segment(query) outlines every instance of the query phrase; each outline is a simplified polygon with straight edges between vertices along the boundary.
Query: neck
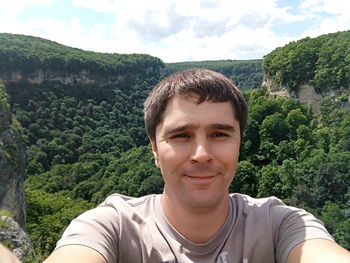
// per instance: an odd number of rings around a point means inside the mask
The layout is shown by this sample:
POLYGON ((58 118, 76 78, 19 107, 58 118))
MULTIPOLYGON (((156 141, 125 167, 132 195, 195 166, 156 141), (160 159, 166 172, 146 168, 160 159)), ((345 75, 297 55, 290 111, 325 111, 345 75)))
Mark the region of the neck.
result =
POLYGON ((169 196, 164 193, 162 195, 161 202, 162 208, 165 215, 172 226, 183 236, 194 243, 206 243, 211 239, 224 224, 229 213, 230 205, 228 196, 221 201, 217 206, 210 208, 189 208, 184 206, 169 198, 169 196))

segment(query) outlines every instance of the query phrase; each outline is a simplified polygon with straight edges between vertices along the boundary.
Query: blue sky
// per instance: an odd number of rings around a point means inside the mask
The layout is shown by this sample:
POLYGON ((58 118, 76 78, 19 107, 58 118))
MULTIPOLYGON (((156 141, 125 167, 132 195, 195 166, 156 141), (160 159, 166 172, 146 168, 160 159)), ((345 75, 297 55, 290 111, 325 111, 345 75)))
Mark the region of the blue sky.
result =
POLYGON ((65 45, 93 51, 113 53, 146 53, 160 58, 165 62, 193 61, 231 59, 259 59, 277 47, 282 46, 292 41, 307 37, 314 37, 324 34, 346 30, 350 30, 350 2, 346 0, 204 0, 72 0, 12 0, 3 2, 0 12, 0 32, 15 33, 36 36, 55 41, 65 45))

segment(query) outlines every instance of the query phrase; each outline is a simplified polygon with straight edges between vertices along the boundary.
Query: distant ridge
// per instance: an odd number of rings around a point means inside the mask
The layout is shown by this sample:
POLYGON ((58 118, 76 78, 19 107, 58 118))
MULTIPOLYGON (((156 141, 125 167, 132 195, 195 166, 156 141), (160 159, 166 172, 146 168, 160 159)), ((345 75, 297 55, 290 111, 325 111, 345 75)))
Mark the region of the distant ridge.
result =
POLYGON ((127 73, 128 71, 139 72, 143 72, 145 68, 160 68, 164 67, 164 63, 158 58, 143 54, 132 54, 102 53, 90 51, 86 51, 76 48, 69 47, 52 41, 36 37, 16 34, 0 33, 0 71, 21 71, 25 73, 33 73, 34 69, 37 68, 53 70, 68 71, 72 73, 77 73, 84 69, 92 73, 107 74, 116 74, 127 73))

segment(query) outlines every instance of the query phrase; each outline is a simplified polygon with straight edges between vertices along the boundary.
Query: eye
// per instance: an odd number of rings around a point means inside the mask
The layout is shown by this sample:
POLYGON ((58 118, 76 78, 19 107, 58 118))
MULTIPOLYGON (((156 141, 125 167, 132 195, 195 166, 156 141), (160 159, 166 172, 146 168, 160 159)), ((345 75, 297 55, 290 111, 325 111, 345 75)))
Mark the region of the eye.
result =
POLYGON ((228 137, 229 135, 225 133, 221 132, 213 132, 211 136, 215 138, 224 137, 228 137))
POLYGON ((190 138, 190 135, 185 133, 181 133, 173 135, 169 138, 173 139, 180 138, 190 138))

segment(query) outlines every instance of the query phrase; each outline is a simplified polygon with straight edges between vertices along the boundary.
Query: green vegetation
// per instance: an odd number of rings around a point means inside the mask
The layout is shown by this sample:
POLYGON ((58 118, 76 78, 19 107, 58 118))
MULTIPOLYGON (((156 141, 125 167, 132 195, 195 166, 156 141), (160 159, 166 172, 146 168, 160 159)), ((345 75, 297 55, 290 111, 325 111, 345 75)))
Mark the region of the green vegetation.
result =
POLYGON ((87 71, 91 74, 99 74, 104 76, 118 74, 146 74, 145 69, 151 69, 157 71, 164 63, 159 59, 148 55, 138 54, 132 54, 128 55, 100 53, 89 51, 85 51, 75 48, 68 47, 51 41, 35 37, 2 33, 0 35, 0 72, 20 71, 25 74, 33 73, 37 69, 74 73, 79 73, 83 70, 87 71))
POLYGON ((302 84, 312 84, 319 93, 323 93, 329 90, 343 88, 350 88, 350 31, 344 31, 320 36, 316 38, 305 38, 276 49, 264 57, 263 69, 267 76, 272 80, 275 87, 286 86, 290 87, 293 91, 298 91, 298 87, 302 84))
MULTIPOLYGON (((261 61, 234 61, 170 63, 165 65, 157 59, 142 55, 108 55, 72 49, 49 41, 29 37, 0 34, 0 52, 7 60, 18 59, 26 62, 11 64, 10 70, 18 70, 32 74, 36 68, 55 70, 59 68, 69 71, 77 60, 85 61, 74 72, 78 72, 82 69, 88 69, 98 78, 112 74, 119 74, 121 80, 113 84, 83 84, 79 82, 68 84, 58 81, 45 81, 39 85, 24 81, 7 83, 6 88, 12 110, 23 127, 27 145, 27 157, 26 186, 28 213, 26 230, 31 238, 39 262, 49 254, 68 223, 80 213, 102 202, 108 195, 116 192, 127 195, 136 196, 162 192, 163 182, 159 171, 155 166, 143 123, 142 105, 150 89, 166 74, 190 67, 209 67, 237 80, 238 86, 250 90, 244 91, 249 107, 248 127, 242 144, 240 160, 236 176, 229 190, 260 197, 274 194, 283 199, 286 203, 307 209, 323 220, 329 230, 340 244, 350 250, 350 109, 342 107, 347 103, 347 96, 324 98, 318 117, 313 115, 311 108, 295 100, 270 96, 265 89, 259 88, 261 81, 261 61), (65 66, 59 67, 44 61, 54 61, 55 56, 65 66), (129 61, 134 56, 136 69, 127 70, 129 61), (5 50, 13 50, 22 55, 14 56, 5 50), (153 67, 150 71, 145 68, 146 64, 153 67), (24 63, 32 65, 25 69, 24 63)), ((302 63, 293 65, 303 68, 290 71, 300 75, 287 74, 288 62, 284 64, 285 53, 278 49, 265 57, 264 66, 271 77, 283 76, 275 81, 296 87, 297 83, 317 81, 329 84, 326 78, 334 76, 311 73, 305 67, 316 70, 330 62, 326 59, 321 63, 310 54, 319 47, 306 45, 312 39, 305 39, 299 43, 301 48, 298 52, 290 51, 294 60, 301 56, 302 63), (311 63, 303 63, 306 56, 311 63)), ((6 60, 0 59, 0 65, 7 65, 6 60)), ((323 43, 330 41, 326 35, 323 43)), ((333 36, 340 36, 347 33, 340 33, 333 36)), ((297 44, 291 44, 290 50, 297 44)), ((348 79, 342 85, 350 83, 348 79)))
POLYGON ((15 217, 14 216, 13 213, 9 212, 11 211, 5 210, 0 210, 0 216, 5 216, 11 218, 15 217))
MULTIPOLYGON (((3 220, 0 218, 0 231, 4 230, 2 229, 7 229, 11 226, 8 222, 3 220)), ((0 241, 2 241, 1 239, 0 241)))
POLYGON ((166 65, 166 73, 167 75, 177 71, 192 68, 207 68, 219 72, 232 79, 237 86, 242 90, 247 90, 256 88, 260 87, 263 79, 262 60, 222 60, 220 61, 208 61, 190 62, 168 63, 166 65))
MULTIPOLYGON (((348 212, 350 208, 349 198, 350 142, 350 110, 342 108, 336 97, 329 97, 324 101, 319 118, 313 116, 311 109, 295 100, 269 96, 265 89, 255 89, 245 93, 249 106, 249 124, 243 144, 241 156, 236 177, 231 187, 231 192, 241 192, 256 196, 274 195, 283 199, 286 203, 307 209, 325 221, 329 230, 343 246, 350 248, 350 216, 348 212), (332 216, 335 212, 337 217, 332 216)), ((77 160, 69 164, 57 163, 46 168, 46 161, 47 154, 39 146, 34 153, 32 145, 28 149, 29 160, 26 184, 28 200, 28 219, 27 230, 34 242, 38 254, 44 257, 49 253, 68 222, 82 211, 103 201, 106 196, 115 192, 135 196, 161 192, 163 185, 159 170, 155 168, 150 146, 137 146, 125 151, 108 151, 108 147, 104 152, 86 152, 79 156, 77 160), (30 156, 37 156, 36 160, 30 156)), ((50 151, 59 149, 61 145, 57 143, 50 151)), ((51 143, 45 143, 48 147, 51 143)))
POLYGON ((56 242, 62 234, 64 229, 63 226, 68 225, 72 218, 74 218, 88 209, 92 208, 92 204, 86 201, 78 199, 72 199, 61 194, 51 194, 44 191, 27 189, 28 215, 26 230, 29 234, 37 256, 42 259, 46 258, 53 249, 54 249, 56 242))

